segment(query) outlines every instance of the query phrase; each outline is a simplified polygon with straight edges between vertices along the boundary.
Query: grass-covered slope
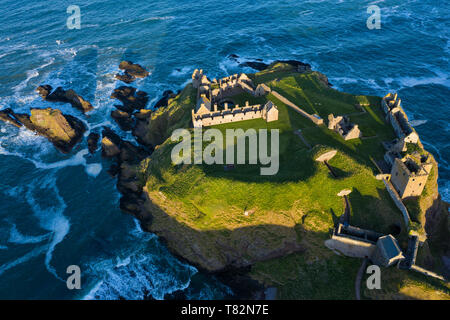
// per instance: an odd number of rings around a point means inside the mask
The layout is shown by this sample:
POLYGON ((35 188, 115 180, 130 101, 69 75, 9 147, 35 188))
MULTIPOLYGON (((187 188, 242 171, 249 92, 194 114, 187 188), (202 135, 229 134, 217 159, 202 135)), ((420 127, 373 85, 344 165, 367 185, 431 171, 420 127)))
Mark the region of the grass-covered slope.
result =
POLYGON ((189 127, 191 120, 191 111, 192 107, 196 102, 196 92, 190 83, 173 99, 169 99, 167 107, 157 109, 156 111, 152 112, 147 124, 144 132, 140 135, 142 139, 152 145, 156 146, 164 142, 171 135, 172 131, 178 128, 189 127))
MULTIPOLYGON (((154 218, 149 229, 164 238, 169 248, 192 263, 206 270, 216 271, 231 267, 253 266, 251 273, 253 277, 268 285, 278 286, 281 298, 354 298, 354 280, 360 261, 336 255, 323 244, 329 237, 329 231, 344 210, 344 203, 337 193, 343 189, 352 189, 350 224, 384 233, 391 233, 394 226, 401 226, 402 232, 399 236, 401 242, 406 240, 407 231, 400 213, 390 198, 382 182, 373 178, 376 171, 371 158, 380 159, 384 152, 380 141, 394 139, 393 129, 384 122, 379 97, 353 95, 337 91, 328 87, 326 78, 318 72, 297 73, 287 64, 277 64, 268 69, 250 76, 256 84, 265 83, 308 112, 318 114, 325 120, 330 112, 336 115, 347 115, 360 126, 365 138, 345 141, 336 133, 323 126, 317 126, 269 94, 268 98, 278 106, 280 120, 268 123, 260 119, 214 126, 225 134, 226 129, 280 129, 280 171, 274 176, 260 176, 260 165, 236 165, 232 168, 226 168, 222 165, 172 165, 170 154, 176 142, 167 139, 174 128, 188 128, 195 95, 190 85, 165 108, 152 115, 149 131, 156 141, 165 141, 141 164, 140 177, 148 197, 145 206, 154 218), (337 149, 338 153, 329 163, 338 177, 333 177, 325 165, 313 161, 317 155, 329 149, 337 149), (295 133, 299 129, 312 150, 295 133), (354 105, 364 104, 363 111, 354 105)), ((236 97, 235 103, 242 105, 242 97, 236 97)))

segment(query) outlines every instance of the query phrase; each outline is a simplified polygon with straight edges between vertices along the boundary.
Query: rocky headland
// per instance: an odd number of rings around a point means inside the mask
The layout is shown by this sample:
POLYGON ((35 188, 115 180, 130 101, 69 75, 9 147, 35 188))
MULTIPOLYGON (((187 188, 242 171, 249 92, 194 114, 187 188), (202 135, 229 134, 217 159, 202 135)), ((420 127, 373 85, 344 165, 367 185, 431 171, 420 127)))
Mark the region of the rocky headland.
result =
MULTIPOLYGON (((297 136, 286 133, 287 162, 295 165, 286 165, 287 171, 276 182, 254 179, 244 171, 226 173, 223 167, 208 168, 186 165, 175 167, 170 163, 171 133, 178 128, 192 128, 191 111, 196 102, 196 93, 190 83, 180 92, 165 91, 159 101, 149 110, 147 93, 130 86, 120 86, 112 91, 111 98, 119 101, 111 115, 122 131, 131 131, 137 143, 125 140, 110 128, 104 127, 101 132, 91 132, 87 138, 89 153, 99 152, 99 142, 102 156, 111 160, 110 175, 117 178, 117 189, 121 194, 120 209, 140 220, 143 228, 158 235, 173 254, 195 266, 201 271, 215 274, 229 285, 239 298, 263 298, 262 290, 270 285, 286 291, 290 281, 310 279, 299 270, 312 266, 332 264, 344 273, 354 270, 322 245, 335 221, 329 213, 341 209, 339 200, 322 198, 321 194, 330 190, 314 189, 326 179, 330 179, 327 170, 309 160, 315 151, 308 151, 300 147, 297 136), (286 274, 287 281, 281 283, 278 277, 286 274), (278 270, 282 260, 287 269, 278 270), (300 196, 286 197, 286 193, 304 195, 300 196), (307 166, 312 170, 299 174, 307 166), (271 196, 260 196, 266 192, 271 196)), ((354 184, 353 213, 352 219, 385 233, 392 224, 401 224, 401 218, 385 193, 381 184, 375 181, 372 169, 360 154, 334 138, 327 137, 342 154, 334 165, 334 170, 345 177, 334 180, 335 189, 354 184)), ((260 71, 250 77, 257 81, 280 86, 283 80, 290 86, 296 85, 308 88, 314 97, 324 95, 342 108, 352 108, 353 101, 360 98, 334 91, 326 76, 311 69, 311 65, 297 61, 277 61, 269 65, 258 60, 242 62, 243 65, 260 71)), ((17 127, 24 127, 46 137, 61 152, 67 153, 81 140, 86 129, 82 121, 57 109, 30 109, 30 114, 17 114, 11 109, 0 110, 0 120, 17 127)), ((437 187, 438 165, 433 158, 435 170, 423 195, 412 205, 417 209, 419 222, 426 231, 429 245, 434 248, 422 259, 430 266, 436 266, 439 260, 433 252, 450 256, 448 204, 441 200, 437 187)), ((83 112, 91 111, 92 105, 73 91, 44 85, 36 89, 45 101, 69 103, 75 108, 83 112)), ((117 79, 129 84, 137 78, 145 78, 149 74, 142 66, 124 60, 119 67, 124 74, 115 75, 117 79)), ((319 146, 324 142, 316 138, 324 133, 320 131, 307 126, 302 134, 319 146)), ((304 125, 303 121, 294 120, 282 129, 289 133, 304 125)), ((379 97, 367 97, 373 107, 380 103, 379 97)), ((296 117, 286 108, 281 115, 287 119, 296 117)), ((184 296, 181 291, 167 298, 177 299, 184 296)), ((230 59, 239 59, 237 55, 230 55, 230 59)), ((403 229, 403 237, 408 231, 403 229)))

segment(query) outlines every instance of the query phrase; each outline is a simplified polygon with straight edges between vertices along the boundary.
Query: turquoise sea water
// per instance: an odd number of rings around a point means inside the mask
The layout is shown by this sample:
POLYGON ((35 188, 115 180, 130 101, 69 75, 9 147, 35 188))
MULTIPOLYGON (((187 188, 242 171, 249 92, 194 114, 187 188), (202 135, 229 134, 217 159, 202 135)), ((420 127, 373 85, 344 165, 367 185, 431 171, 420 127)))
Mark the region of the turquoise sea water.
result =
MULTIPOLYGON (((334 87, 347 92, 381 95, 393 90, 399 93, 406 111, 427 149, 435 155, 440 164, 439 189, 445 200, 450 201, 450 109, 449 25, 450 7, 446 1, 301 1, 210 1, 206 0, 124 1, 24 1, 0 0, 0 109, 10 107, 17 112, 28 112, 30 107, 46 107, 54 105, 43 101, 34 90, 40 83, 71 88, 93 103, 95 109, 86 117, 66 104, 57 105, 61 110, 84 120, 92 132, 106 125, 119 130, 109 116, 115 102, 109 98, 113 89, 121 84, 114 79, 120 61, 126 59, 142 64, 152 72, 150 76, 133 84, 150 95, 149 107, 158 100, 164 90, 181 88, 190 78, 191 71, 202 67, 212 78, 241 71, 250 72, 254 70, 239 67, 228 55, 237 53, 242 61, 259 58, 267 62, 279 59, 294 59, 309 63, 316 69, 326 74, 334 87), (367 7, 376 3, 381 9, 381 30, 370 30, 366 27, 367 7), (69 30, 66 26, 68 5, 78 5, 81 9, 81 30, 69 30)), ((120 213, 114 179, 107 174, 109 161, 88 154, 85 141, 67 155, 60 154, 46 139, 0 122, 0 298, 112 299, 116 298, 141 299, 148 293, 158 300, 176 290, 185 289, 188 298, 200 299, 221 298, 228 290, 214 278, 198 273, 196 269, 174 258, 154 235, 142 232, 133 217, 120 213), (71 291, 66 288, 66 267, 74 263, 82 268, 82 289, 71 291)))

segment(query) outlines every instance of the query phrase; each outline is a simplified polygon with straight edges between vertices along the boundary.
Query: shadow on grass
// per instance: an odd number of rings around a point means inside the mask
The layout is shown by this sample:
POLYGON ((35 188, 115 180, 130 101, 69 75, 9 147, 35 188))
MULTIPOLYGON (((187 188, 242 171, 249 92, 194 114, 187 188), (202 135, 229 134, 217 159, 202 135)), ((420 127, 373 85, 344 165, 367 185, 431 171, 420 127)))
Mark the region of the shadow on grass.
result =
MULTIPOLYGON (((259 296, 263 289, 261 285, 248 277, 248 273, 254 264, 262 262, 273 261, 294 254, 303 254, 319 245, 326 249, 322 242, 329 237, 329 231, 312 231, 310 226, 323 220, 308 220, 315 217, 314 210, 303 216, 300 223, 295 223, 290 227, 274 224, 264 224, 239 227, 232 229, 202 229, 194 228, 172 215, 167 214, 164 208, 166 200, 159 205, 160 201, 153 201, 144 191, 145 209, 134 215, 142 222, 143 229, 157 234, 173 254, 182 260, 197 267, 201 272, 215 275, 232 289, 234 295, 227 298, 241 298, 252 299, 259 296), (309 246, 309 241, 313 241, 314 245, 309 246), (310 223, 307 230, 306 223, 310 223)), ((353 201, 366 201, 370 200, 368 196, 362 196, 356 189, 353 193, 353 201)), ((296 274, 297 266, 286 265, 279 272, 283 272, 296 274)), ((334 224, 339 220, 332 209, 330 209, 334 224)), ((317 280, 313 277, 308 280, 313 283, 322 281, 320 276, 317 280)), ((347 272, 353 272, 354 265, 349 263, 347 272)), ((353 283, 349 283, 347 292, 352 292, 353 283)), ((327 297, 327 293, 321 292, 320 297, 327 297)), ((252 216, 240 218, 251 220, 252 216)), ((330 298, 336 296, 330 292, 330 298)), ((334 290, 331 283, 329 290, 334 290)), ((269 277, 278 275, 267 274, 269 277)))

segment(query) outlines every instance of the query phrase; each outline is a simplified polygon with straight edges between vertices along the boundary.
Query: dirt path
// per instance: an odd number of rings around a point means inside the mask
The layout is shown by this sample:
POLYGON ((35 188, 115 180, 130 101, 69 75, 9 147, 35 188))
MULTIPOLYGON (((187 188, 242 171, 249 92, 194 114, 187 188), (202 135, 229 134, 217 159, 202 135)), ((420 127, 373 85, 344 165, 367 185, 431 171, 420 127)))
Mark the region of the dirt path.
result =
POLYGON ((300 129, 298 130, 296 130, 295 133, 302 141, 306 146, 309 149, 313 148, 311 146, 303 136, 300 129))

